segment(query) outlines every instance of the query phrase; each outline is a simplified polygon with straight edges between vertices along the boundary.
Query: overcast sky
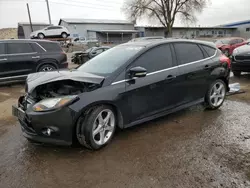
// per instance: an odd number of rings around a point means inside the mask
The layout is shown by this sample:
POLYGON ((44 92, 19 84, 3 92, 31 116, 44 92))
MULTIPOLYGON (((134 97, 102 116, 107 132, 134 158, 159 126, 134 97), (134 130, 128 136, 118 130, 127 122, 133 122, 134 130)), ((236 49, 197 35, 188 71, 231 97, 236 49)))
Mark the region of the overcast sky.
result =
MULTIPOLYGON (((120 11, 124 0, 49 0, 50 4, 51 14, 53 24, 57 25, 60 18, 77 18, 100 19, 126 19, 124 14, 120 11)), ((198 21, 195 26, 211 26, 238 21, 246 20, 250 20, 250 0, 210 0, 211 2, 204 10, 202 13, 197 15, 198 21)), ((29 22, 28 17, 26 5, 27 1, 29 4, 33 23, 34 22, 48 22, 48 18, 47 9, 46 5, 45 0, 0 0, 0 28, 13 27, 17 27, 17 22, 29 22)), ((179 26, 184 25, 177 21, 175 26, 179 26)), ((140 23, 137 23, 137 25, 146 25, 145 21, 140 23)), ((148 23, 148 25, 156 25, 152 23, 148 23)))

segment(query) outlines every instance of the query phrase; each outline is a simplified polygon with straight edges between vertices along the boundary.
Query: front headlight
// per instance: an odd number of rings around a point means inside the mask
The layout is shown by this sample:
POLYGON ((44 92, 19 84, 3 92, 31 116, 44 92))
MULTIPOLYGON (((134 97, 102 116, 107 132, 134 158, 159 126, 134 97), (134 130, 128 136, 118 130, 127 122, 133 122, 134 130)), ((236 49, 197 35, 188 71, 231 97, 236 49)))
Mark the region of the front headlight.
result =
POLYGON ((55 98, 45 99, 37 103, 33 106, 33 110, 37 112, 41 112, 53 110, 60 108, 67 105, 71 104, 77 100, 78 99, 77 95, 74 95, 70 96, 64 96, 55 98))

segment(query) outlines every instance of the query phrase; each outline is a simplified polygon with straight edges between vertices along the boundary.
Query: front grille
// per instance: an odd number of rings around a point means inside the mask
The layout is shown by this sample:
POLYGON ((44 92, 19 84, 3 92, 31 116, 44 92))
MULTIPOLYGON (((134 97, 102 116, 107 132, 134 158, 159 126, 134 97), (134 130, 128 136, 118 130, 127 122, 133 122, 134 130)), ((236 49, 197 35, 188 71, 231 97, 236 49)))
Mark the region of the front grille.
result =
POLYGON ((237 61, 250 61, 250 56, 237 55, 233 58, 237 61))

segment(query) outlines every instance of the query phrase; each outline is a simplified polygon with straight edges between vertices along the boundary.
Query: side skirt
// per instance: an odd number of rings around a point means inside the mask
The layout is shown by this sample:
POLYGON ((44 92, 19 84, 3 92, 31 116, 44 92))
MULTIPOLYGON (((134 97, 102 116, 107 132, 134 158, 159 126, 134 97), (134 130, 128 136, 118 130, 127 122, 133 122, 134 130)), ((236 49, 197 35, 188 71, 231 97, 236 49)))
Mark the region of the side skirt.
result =
POLYGON ((182 105, 177 107, 170 110, 164 111, 153 115, 142 119, 138 120, 126 125, 124 125, 124 128, 126 128, 134 126, 138 124, 140 124, 157 118, 173 113, 190 107, 196 105, 200 104, 204 102, 204 98, 200 99, 196 101, 182 105))

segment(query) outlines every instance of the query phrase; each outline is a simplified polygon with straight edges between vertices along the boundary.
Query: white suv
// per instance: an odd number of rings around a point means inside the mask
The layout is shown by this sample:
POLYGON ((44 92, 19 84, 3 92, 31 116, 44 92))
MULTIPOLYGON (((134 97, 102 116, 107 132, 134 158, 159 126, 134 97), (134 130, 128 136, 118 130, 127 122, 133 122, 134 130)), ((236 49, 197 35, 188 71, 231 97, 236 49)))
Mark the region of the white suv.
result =
POLYGON ((35 31, 30 34, 30 38, 38 38, 42 39, 48 37, 58 37, 67 38, 70 34, 67 28, 66 28, 62 26, 51 26, 44 28, 45 29, 35 31))

